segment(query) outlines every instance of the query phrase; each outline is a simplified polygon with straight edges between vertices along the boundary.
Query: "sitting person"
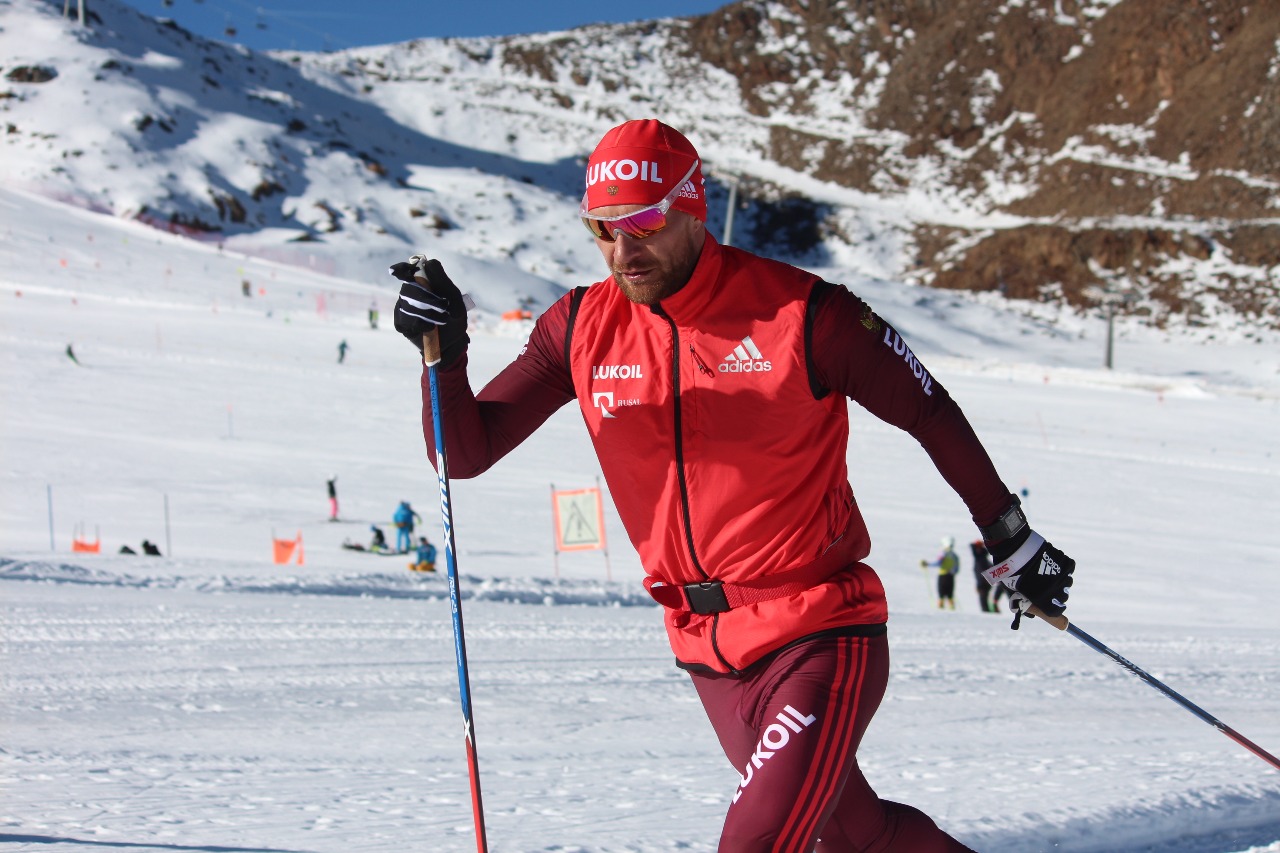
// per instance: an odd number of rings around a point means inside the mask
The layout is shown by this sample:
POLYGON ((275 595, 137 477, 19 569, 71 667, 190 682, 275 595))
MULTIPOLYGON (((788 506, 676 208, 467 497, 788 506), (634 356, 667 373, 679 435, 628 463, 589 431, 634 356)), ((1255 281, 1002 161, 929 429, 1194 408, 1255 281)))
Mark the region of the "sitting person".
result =
POLYGON ((416 552, 416 561, 409 564, 409 568, 414 571, 425 572, 436 572, 435 564, 437 549, 430 543, 426 537, 420 537, 416 552))

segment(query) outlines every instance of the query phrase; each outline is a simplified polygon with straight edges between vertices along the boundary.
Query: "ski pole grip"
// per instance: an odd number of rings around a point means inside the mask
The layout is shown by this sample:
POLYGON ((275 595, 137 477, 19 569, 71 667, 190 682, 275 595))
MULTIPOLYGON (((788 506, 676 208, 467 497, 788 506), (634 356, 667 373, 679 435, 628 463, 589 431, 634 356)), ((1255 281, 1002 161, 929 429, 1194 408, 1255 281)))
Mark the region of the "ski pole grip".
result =
MULTIPOLYGON (((422 339, 423 360, 425 365, 432 366, 440 363, 441 357, 438 329, 433 328, 429 331, 424 333, 422 339)), ((414 277, 418 284, 430 291, 429 281, 419 272, 414 277)))
POLYGON ((1044 613, 1037 607, 1033 603, 1027 607, 1027 612, 1031 615, 1041 619, 1061 631, 1065 631, 1069 625, 1069 621, 1065 615, 1049 616, 1044 613))
POLYGON ((429 331, 424 333, 422 338, 423 348, 423 361, 425 365, 430 366, 438 364, 441 360, 441 354, 438 330, 433 328, 429 331))

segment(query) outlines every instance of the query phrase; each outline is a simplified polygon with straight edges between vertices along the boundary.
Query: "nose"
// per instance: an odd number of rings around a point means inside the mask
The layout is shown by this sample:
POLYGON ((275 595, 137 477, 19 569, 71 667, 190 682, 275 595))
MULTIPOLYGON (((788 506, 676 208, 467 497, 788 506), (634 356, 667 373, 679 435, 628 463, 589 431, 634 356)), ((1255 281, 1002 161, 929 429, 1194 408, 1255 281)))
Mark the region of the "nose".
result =
POLYGON ((615 239, 613 245, 613 253, 615 261, 623 261, 629 258, 635 257, 640 253, 641 247, 641 240, 621 232, 615 232, 615 239))

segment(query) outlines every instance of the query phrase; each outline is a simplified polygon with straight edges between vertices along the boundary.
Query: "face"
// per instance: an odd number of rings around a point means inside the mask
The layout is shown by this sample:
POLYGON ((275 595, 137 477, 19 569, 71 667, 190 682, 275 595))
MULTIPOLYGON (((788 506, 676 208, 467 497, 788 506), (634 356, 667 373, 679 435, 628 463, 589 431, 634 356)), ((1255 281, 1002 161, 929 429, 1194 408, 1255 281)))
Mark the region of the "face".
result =
MULTIPOLYGON (((689 280, 697 263, 704 241, 704 225, 699 219, 681 211, 668 211, 668 224, 662 230, 640 240, 619 232, 612 243, 596 238, 596 244, 610 270, 612 277, 627 298, 636 304, 653 305, 681 289, 689 280)), ((591 212, 604 216, 615 216, 639 210, 641 205, 621 205, 595 209, 591 212)))

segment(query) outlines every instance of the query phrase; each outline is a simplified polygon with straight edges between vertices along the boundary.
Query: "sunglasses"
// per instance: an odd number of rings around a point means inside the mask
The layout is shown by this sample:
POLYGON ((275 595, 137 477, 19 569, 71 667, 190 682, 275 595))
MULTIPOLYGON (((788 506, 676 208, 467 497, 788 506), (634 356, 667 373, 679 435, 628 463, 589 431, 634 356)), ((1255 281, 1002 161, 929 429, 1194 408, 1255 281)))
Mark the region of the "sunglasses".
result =
POLYGON ((614 242, 618 231, 634 239, 643 239, 662 230, 667 224, 667 214, 684 186, 692 177, 700 165, 700 161, 696 160, 686 174, 661 201, 633 212, 611 217, 592 215, 587 208, 587 196, 584 192, 579 214, 587 229, 598 239, 608 242, 614 242))

